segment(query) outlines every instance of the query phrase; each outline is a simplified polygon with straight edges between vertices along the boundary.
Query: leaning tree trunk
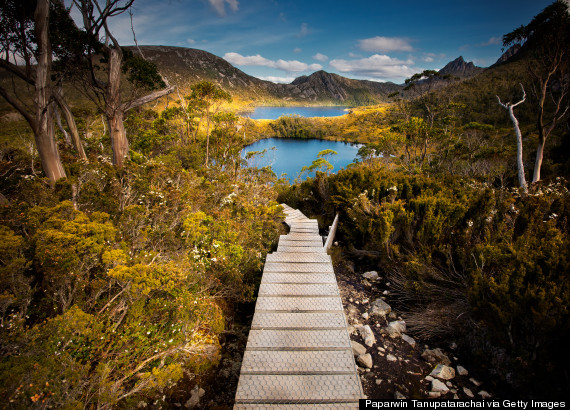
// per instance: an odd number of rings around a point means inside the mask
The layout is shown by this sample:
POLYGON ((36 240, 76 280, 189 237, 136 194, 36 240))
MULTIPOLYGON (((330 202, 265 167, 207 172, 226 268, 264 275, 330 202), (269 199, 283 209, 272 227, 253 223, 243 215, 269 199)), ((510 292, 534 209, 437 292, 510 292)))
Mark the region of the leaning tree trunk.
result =
POLYGON ((56 181, 67 176, 61 162, 55 138, 53 119, 53 108, 51 107, 50 76, 52 55, 48 32, 49 24, 49 0, 38 0, 35 11, 35 34, 37 39, 38 49, 35 88, 35 106, 36 110, 34 131, 36 144, 44 172, 49 179, 52 186, 54 186, 56 181))
POLYGON ((63 113, 71 135, 71 140, 72 144, 76 151, 80 159, 87 160, 87 157, 82 144, 81 139, 79 135, 79 131, 74 117, 69 106, 65 100, 62 95, 61 90, 54 92, 55 99, 59 107, 63 113))

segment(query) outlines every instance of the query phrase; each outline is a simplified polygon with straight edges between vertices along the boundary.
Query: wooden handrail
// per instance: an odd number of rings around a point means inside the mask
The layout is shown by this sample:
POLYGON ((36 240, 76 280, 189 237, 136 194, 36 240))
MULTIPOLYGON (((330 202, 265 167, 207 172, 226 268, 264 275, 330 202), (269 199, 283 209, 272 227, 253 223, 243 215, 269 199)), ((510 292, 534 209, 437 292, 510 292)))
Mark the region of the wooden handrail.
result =
POLYGON ((337 213, 334 220, 332 226, 331 224, 330 230, 324 245, 325 251, 328 252, 332 245, 336 232, 338 224, 339 215, 338 211, 337 213))

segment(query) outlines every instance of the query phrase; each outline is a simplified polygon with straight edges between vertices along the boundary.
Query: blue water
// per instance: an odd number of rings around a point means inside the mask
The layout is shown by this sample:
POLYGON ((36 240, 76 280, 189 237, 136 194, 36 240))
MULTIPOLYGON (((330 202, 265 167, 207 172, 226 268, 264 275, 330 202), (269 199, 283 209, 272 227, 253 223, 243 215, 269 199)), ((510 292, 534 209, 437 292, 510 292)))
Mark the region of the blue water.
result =
POLYGON ((256 107, 252 113, 248 113, 247 116, 252 119, 268 119, 273 120, 286 115, 298 115, 304 117, 332 117, 339 116, 349 113, 346 111, 347 107, 339 107, 335 106, 333 107, 256 107))
MULTIPOLYGON (((285 178, 292 182, 297 178, 303 166, 310 166, 318 157, 319 152, 330 148, 339 154, 330 156, 326 158, 335 168, 330 172, 334 173, 352 163, 357 156, 358 150, 361 146, 360 144, 353 144, 342 142, 314 139, 267 138, 256 142, 244 148, 242 152, 243 159, 248 152, 267 150, 263 157, 255 156, 248 161, 248 166, 261 168, 266 166, 270 166, 277 176, 281 177, 286 174, 285 178)), ((303 180, 310 176, 314 176, 314 173, 310 175, 303 175, 303 180)))

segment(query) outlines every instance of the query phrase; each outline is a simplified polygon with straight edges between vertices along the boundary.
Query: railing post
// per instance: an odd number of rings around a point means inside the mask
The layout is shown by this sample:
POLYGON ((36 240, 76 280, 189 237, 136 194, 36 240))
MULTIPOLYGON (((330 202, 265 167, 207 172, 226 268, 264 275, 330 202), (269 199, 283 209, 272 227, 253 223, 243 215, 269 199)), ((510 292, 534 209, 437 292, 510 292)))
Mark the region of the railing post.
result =
POLYGON ((334 239, 338 224, 339 215, 338 211, 331 227, 324 246, 326 253, 331 247, 334 239))

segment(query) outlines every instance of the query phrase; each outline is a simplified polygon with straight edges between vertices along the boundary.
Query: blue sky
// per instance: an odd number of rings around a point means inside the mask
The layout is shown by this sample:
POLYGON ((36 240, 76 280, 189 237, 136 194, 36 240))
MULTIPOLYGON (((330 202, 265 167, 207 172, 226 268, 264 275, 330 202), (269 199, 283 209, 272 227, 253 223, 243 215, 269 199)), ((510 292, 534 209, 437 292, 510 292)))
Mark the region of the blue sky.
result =
MULTIPOLYGON (((170 45, 203 49, 225 59, 249 75, 278 82, 289 82, 301 75, 306 75, 321 69, 351 78, 400 82, 415 73, 427 69, 439 69, 460 55, 480 66, 492 65, 501 54, 501 36, 528 21, 553 1, 547 0, 414 1, 354 0, 349 1, 251 0, 136 0, 133 7, 133 23, 139 45, 170 45)), ((134 44, 129 14, 114 17, 111 28, 123 45, 134 44)))

